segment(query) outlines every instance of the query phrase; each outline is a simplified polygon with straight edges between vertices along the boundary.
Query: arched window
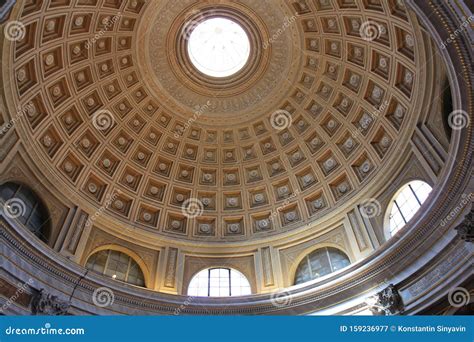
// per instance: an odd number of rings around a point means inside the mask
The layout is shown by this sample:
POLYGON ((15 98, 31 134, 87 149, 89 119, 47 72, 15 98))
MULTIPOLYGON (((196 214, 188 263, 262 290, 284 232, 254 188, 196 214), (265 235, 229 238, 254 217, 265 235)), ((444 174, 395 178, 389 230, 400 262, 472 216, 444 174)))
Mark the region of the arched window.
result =
POLYGON ((115 250, 102 250, 90 256, 86 264, 86 268, 87 268, 101 274, 111 277, 111 278, 139 286, 145 286, 144 276, 140 267, 135 260, 126 254, 115 250))
POLYGON ((428 197, 432 189, 430 185, 422 181, 413 181, 403 186, 395 197, 391 203, 391 209, 389 217, 389 230, 390 236, 392 236, 407 223, 408 223, 428 197))
POLYGON ((45 242, 47 242, 49 238, 50 217, 46 208, 42 202, 28 187, 14 183, 9 182, 0 185, 0 198, 4 213, 7 217, 15 219, 19 221, 38 237, 45 242))
POLYGON ((228 268, 209 268, 201 271, 194 276, 191 281, 188 288, 188 295, 193 296, 225 297, 230 296, 236 296, 251 295, 251 287, 246 277, 238 271, 228 268))
POLYGON ((341 269, 349 265, 350 261, 347 255, 343 252, 335 248, 328 247, 315 250, 303 259, 298 266, 295 277, 295 284, 303 283, 326 275, 341 269))

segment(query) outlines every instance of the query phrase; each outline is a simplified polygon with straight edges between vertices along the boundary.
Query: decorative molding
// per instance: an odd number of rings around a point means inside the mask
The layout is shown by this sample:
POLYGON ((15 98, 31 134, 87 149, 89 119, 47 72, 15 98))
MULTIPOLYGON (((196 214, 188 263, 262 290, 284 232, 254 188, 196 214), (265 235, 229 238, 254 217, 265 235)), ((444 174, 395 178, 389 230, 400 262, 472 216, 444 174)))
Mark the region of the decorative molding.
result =
POLYGON ((378 293, 374 296, 375 304, 370 305, 369 310, 375 315, 393 315, 398 314, 403 312, 404 308, 403 302, 401 297, 396 288, 392 283, 390 285, 378 293))
POLYGON ((411 297, 411 298, 415 298, 421 295, 425 292, 430 289, 440 281, 445 275, 450 273, 450 271, 456 268, 463 263, 470 254, 470 253, 465 246, 462 246, 453 250, 438 264, 431 270, 420 279, 410 286, 407 290, 411 297))
POLYGON ((271 251, 270 247, 266 247, 261 249, 262 261, 263 272, 264 278, 264 285, 268 287, 274 285, 274 277, 273 273, 272 260, 271 251))
POLYGON ((63 315, 67 315, 68 311, 70 307, 70 303, 59 299, 57 296, 52 295, 48 293, 43 289, 41 289, 33 295, 31 303, 31 308, 33 315, 45 315, 52 316, 63 315))
POLYGON ((175 288, 176 265, 177 261, 178 253, 178 249, 174 248, 169 248, 168 253, 167 265, 166 268, 165 281, 164 286, 170 288, 175 288))
MULTIPOLYGON (((353 297, 355 291, 362 291, 373 286, 398 270, 399 261, 401 256, 385 255, 374 260, 368 258, 359 264, 356 270, 348 268, 336 277, 329 277, 323 282, 313 285, 300 288, 291 292, 294 299, 291 306, 287 309, 294 313, 313 312, 319 308, 319 303, 327 303, 328 300, 334 303, 344 302, 349 296, 353 297), (351 273, 350 280, 343 275, 351 273)), ((144 292, 134 288, 128 288, 110 279, 94 276, 90 279, 89 275, 79 283, 77 293, 78 298, 90 297, 97 287, 105 286, 113 289, 118 307, 134 307, 137 312, 148 313, 170 313, 182 301, 186 300, 186 296, 174 296, 170 298, 159 293, 144 292)), ((71 284, 70 288, 77 283, 77 277, 82 277, 82 271, 73 263, 57 264, 58 258, 54 256, 54 252, 45 250, 47 255, 38 254, 35 248, 14 236, 8 227, 0 220, 0 238, 6 243, 1 244, 17 258, 21 257, 25 264, 31 265, 38 275, 45 274, 49 280, 53 276, 59 280, 51 284, 52 289, 58 283, 71 284)), ((271 302, 271 297, 259 296, 255 304, 252 299, 243 303, 237 298, 222 299, 229 304, 225 309, 225 314, 263 314, 287 310, 276 308, 271 302)), ((201 298, 182 311, 189 314, 223 313, 221 304, 216 306, 205 298, 201 298)), ((203 263, 202 258, 195 258, 196 262, 200 263, 201 267, 209 263, 203 263)), ((81 308, 82 300, 73 302, 81 308)), ((104 309, 103 314, 112 313, 104 309)), ((407 264, 402 267, 406 272, 407 264)), ((421 249, 417 249, 417 253, 421 253, 421 249)), ((406 252, 402 252, 405 257, 406 252)))
POLYGON ((8 135, 8 131, 6 135, 0 135, 1 146, 0 149, 0 161, 2 161, 6 158, 8 154, 19 140, 19 138, 17 134, 13 129, 8 135))
POLYGON ((455 229, 460 239, 470 243, 474 242, 474 205, 472 205, 471 210, 465 217, 461 224, 458 225, 455 229))
POLYGON ((350 222, 351 227, 354 233, 359 249, 361 252, 366 250, 369 246, 364 233, 360 224, 359 220, 358 220, 354 210, 353 210, 348 213, 348 217, 350 222))
POLYGON ((438 175, 442 167, 441 163, 437 160, 434 154, 431 146, 426 143, 425 138, 420 130, 416 129, 412 139, 414 144, 417 148, 420 153, 426 161, 430 166, 431 170, 437 175, 438 175))
POLYGON ((339 246, 342 250, 347 252, 348 250, 348 244, 346 240, 346 235, 342 232, 344 231, 342 227, 340 227, 339 232, 321 241, 321 243, 328 243, 333 244, 339 246))
POLYGON ((88 219, 89 215, 85 212, 81 212, 77 221, 75 225, 74 226, 73 233, 69 241, 67 246, 67 250, 72 254, 75 254, 79 241, 88 219))

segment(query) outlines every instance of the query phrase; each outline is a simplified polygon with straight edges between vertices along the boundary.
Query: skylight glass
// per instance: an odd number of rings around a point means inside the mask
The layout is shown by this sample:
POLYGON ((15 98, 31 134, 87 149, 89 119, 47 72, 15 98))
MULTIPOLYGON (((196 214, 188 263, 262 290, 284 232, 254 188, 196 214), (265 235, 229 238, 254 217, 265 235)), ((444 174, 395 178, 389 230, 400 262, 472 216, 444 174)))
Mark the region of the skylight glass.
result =
POLYGON ((196 26, 194 30, 192 31, 188 41, 188 54, 193 65, 200 71, 206 75, 219 78, 231 76, 241 70, 246 64, 250 55, 250 41, 244 29, 238 24, 231 20, 223 18, 212 18, 204 21, 196 26))

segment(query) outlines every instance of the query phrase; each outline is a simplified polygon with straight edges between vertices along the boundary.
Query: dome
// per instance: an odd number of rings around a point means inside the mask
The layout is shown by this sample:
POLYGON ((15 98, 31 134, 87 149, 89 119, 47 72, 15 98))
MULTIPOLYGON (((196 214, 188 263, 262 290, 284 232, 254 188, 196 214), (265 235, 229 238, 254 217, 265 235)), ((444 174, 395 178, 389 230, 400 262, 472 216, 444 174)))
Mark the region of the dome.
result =
MULTIPOLYGON (((252 2, 251 10, 242 3, 228 3, 215 6, 160 1, 128 9, 116 16, 98 9, 96 22, 73 9, 70 27, 66 27, 65 15, 49 19, 47 10, 37 14, 46 21, 42 31, 28 33, 45 36, 49 30, 58 37, 47 44, 25 50, 13 64, 15 84, 19 87, 12 96, 15 108, 29 108, 20 134, 28 137, 30 153, 62 190, 77 197, 76 203, 95 211, 106 206, 100 217, 115 222, 106 229, 133 229, 133 235, 157 240, 213 242, 258 240, 269 236, 293 234, 346 209, 348 203, 357 203, 375 193, 381 180, 393 171, 421 112, 422 98, 413 96, 421 89, 430 90, 429 80, 415 73, 425 61, 414 55, 415 48, 428 49, 422 41, 420 27, 406 14, 403 19, 380 12, 380 19, 365 22, 361 8, 350 9, 352 16, 339 16, 329 9, 317 13, 284 5, 270 9, 262 3, 252 2), (200 35, 212 37, 219 23, 232 25, 225 34, 235 35, 233 24, 246 42, 241 47, 249 56, 245 66, 227 77, 216 77, 201 71, 192 52, 198 46, 209 50, 207 60, 213 54, 211 45, 219 45, 220 37, 206 45, 198 40, 200 35), (100 32, 91 38, 80 32, 100 32)), ((231 54, 238 54, 239 46, 231 54)))

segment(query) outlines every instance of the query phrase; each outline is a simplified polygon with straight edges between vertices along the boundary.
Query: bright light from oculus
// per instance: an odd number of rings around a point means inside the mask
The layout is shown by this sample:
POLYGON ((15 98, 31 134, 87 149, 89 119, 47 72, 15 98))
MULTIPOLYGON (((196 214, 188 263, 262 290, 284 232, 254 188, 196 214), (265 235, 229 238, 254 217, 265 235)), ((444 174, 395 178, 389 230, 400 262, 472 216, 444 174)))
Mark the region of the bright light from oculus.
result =
POLYGON ((191 62, 198 70, 206 75, 213 77, 227 77, 236 73, 246 65, 250 55, 250 42, 246 33, 242 27, 233 21, 223 18, 212 18, 204 21, 196 26, 189 37, 188 44, 188 52, 191 62))

